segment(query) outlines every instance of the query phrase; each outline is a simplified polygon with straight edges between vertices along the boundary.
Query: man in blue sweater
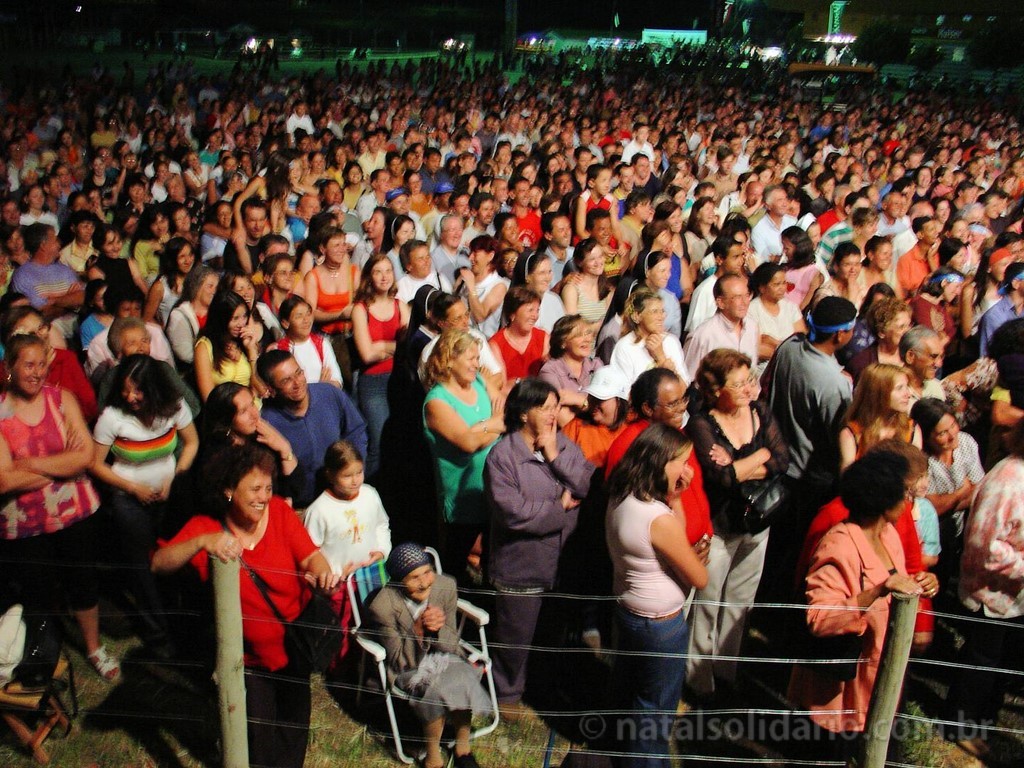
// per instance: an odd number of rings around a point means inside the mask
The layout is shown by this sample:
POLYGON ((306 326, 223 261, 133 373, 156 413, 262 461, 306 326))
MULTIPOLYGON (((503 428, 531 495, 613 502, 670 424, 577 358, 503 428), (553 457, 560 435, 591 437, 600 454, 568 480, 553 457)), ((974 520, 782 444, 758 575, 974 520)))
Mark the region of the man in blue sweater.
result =
POLYGON ((349 397, 336 385, 325 383, 308 383, 302 369, 291 353, 281 350, 270 350, 261 356, 257 364, 259 376, 274 389, 274 397, 263 409, 262 416, 289 441, 297 461, 297 468, 293 476, 294 490, 293 506, 298 510, 307 507, 317 496, 317 474, 322 466, 327 448, 339 439, 348 440, 364 457, 367 449, 367 431, 365 421, 349 397))

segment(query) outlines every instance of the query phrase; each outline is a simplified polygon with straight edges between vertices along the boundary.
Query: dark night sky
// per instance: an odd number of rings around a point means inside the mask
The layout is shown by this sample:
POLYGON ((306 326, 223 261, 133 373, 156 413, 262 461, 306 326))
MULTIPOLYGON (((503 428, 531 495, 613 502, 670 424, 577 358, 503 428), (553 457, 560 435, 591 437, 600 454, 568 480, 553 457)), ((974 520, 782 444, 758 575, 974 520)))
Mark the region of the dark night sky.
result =
MULTIPOLYGON (((661 28, 692 28, 695 17, 698 18, 698 27, 703 28, 706 23, 705 18, 711 5, 710 0, 585 0, 581 3, 568 0, 520 0, 519 25, 521 31, 554 27, 572 27, 590 29, 605 29, 611 27, 611 20, 617 8, 622 29, 661 28)), ((496 5, 503 4, 503 0, 491 0, 496 5)))

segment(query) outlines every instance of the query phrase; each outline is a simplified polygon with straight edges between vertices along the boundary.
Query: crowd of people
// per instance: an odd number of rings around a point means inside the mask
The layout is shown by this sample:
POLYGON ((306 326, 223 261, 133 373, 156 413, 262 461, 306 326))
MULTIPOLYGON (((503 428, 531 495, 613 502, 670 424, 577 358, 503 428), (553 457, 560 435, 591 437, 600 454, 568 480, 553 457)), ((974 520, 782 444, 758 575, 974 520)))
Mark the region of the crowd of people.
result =
MULTIPOLYGON (((784 643, 797 630, 812 654, 841 639, 862 662, 847 674, 798 664, 788 694, 820 730, 823 754, 849 750, 864 727, 893 591, 921 595, 914 653, 926 654, 933 637, 932 598, 992 620, 967 636, 964 663, 997 667, 1024 596, 1020 469, 1024 456, 1024 139, 1010 105, 917 91, 893 103, 884 89, 866 91, 835 112, 778 82, 778 96, 755 100, 758 83, 702 82, 699 56, 640 66, 632 58, 570 78, 540 61, 513 84, 495 64, 371 64, 279 80, 239 69, 222 80, 156 64, 142 82, 98 69, 48 90, 0 89, 0 325, 5 371, 0 419, 3 594, 42 613, 72 608, 90 665, 111 684, 121 677, 120 661, 101 641, 96 562, 110 557, 127 566, 139 637, 157 660, 189 653, 167 621, 167 602, 197 597, 159 576, 188 570, 205 582, 212 558, 240 559, 252 765, 302 766, 309 722, 309 672, 285 651, 285 629, 317 590, 330 595, 343 629, 352 621, 343 581, 359 568, 381 561, 392 579, 366 617, 387 646, 389 675, 409 686, 432 768, 445 764, 439 741, 446 722, 455 727, 454 765, 477 766, 467 735, 483 689, 457 641, 454 613, 458 589, 492 589, 494 681, 503 718, 522 717, 531 698, 527 661, 551 590, 595 597, 563 618, 570 639, 613 661, 610 708, 667 717, 683 694, 702 705, 743 693, 737 669, 755 600, 807 603, 800 630, 768 624, 768 639, 784 643), (423 546, 438 547, 447 577, 436 574, 423 546)), ((994 674, 971 674, 948 718, 968 725, 992 717, 1000 689, 994 674)), ((669 732, 638 727, 616 747, 622 766, 661 765, 669 732)), ((955 734, 964 750, 984 756, 985 738, 955 734)))

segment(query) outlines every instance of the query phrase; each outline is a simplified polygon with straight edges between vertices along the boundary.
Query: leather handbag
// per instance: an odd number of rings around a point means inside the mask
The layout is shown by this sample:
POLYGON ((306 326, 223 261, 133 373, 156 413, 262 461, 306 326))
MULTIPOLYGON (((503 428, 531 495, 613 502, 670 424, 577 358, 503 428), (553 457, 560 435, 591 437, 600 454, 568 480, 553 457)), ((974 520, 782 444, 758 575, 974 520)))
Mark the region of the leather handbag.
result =
POLYGON ((745 505, 742 516, 742 527, 747 533, 756 534, 768 528, 788 505, 790 495, 782 474, 778 474, 770 478, 742 482, 738 488, 745 505))
POLYGON ((342 644, 342 631, 338 614, 334 611, 331 601, 314 590, 304 609, 294 621, 288 622, 271 599, 265 581, 240 557, 241 567, 246 571, 276 617, 285 626, 285 648, 290 664, 301 673, 324 673, 338 655, 342 644))

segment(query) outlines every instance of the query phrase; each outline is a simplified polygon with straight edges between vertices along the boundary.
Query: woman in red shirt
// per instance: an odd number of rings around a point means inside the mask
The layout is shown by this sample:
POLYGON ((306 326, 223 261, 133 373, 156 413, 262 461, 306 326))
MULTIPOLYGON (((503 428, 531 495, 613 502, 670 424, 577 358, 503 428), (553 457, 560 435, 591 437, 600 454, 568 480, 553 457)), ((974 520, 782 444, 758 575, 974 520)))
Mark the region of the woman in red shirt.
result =
POLYGON ((197 515, 170 541, 153 554, 152 569, 157 574, 174 573, 189 564, 204 582, 210 577, 210 555, 225 561, 238 558, 244 563, 239 582, 242 611, 249 756, 251 765, 301 768, 305 756, 311 707, 309 673, 294 659, 289 659, 285 646, 285 627, 277 618, 247 569, 258 574, 277 610, 287 621, 295 621, 309 600, 307 580, 323 591, 335 591, 341 581, 312 541, 293 509, 282 499, 272 495, 276 461, 271 453, 260 446, 244 445, 215 454, 209 466, 210 508, 218 516, 197 515))
POLYGON ((523 286, 514 286, 509 291, 504 301, 503 312, 507 325, 491 337, 490 344, 496 356, 503 361, 508 379, 512 381, 530 376, 537 376, 549 353, 549 338, 547 333, 536 327, 541 299, 535 292, 523 286))
POLYGON ((387 253, 376 253, 364 265, 352 312, 353 335, 356 348, 363 365, 356 386, 357 405, 367 421, 369 439, 365 466, 366 476, 373 479, 380 467, 380 438, 385 423, 390 415, 387 394, 399 334, 408 328, 410 312, 408 305, 397 298, 397 284, 393 266, 387 253))

